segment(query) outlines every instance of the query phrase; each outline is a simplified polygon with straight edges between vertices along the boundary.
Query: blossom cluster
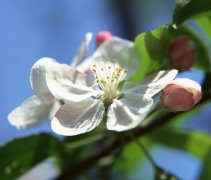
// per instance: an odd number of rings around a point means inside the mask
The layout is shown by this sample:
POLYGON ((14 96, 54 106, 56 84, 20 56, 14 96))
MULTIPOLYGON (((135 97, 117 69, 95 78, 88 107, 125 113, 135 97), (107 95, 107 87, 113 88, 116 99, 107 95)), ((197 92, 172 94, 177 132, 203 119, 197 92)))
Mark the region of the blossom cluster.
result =
POLYGON ((85 133, 90 131, 97 127, 102 121, 106 121, 107 129, 115 131, 125 131, 139 126, 151 111, 155 108, 159 101, 167 108, 174 111, 181 111, 190 109, 201 99, 201 90, 198 84, 196 89, 194 83, 190 83, 187 88, 180 83, 180 80, 174 80, 178 72, 177 70, 158 71, 147 77, 142 81, 137 83, 128 81, 131 76, 138 70, 140 61, 139 56, 135 50, 134 43, 114 36, 108 33, 102 33, 97 36, 97 45, 96 50, 92 56, 87 57, 88 48, 93 34, 87 33, 76 55, 73 59, 71 65, 61 64, 54 59, 45 57, 38 60, 32 67, 30 77, 31 86, 35 95, 29 98, 11 112, 8 117, 10 123, 18 128, 26 128, 38 125, 44 121, 50 118, 52 130, 58 134, 70 136, 85 133), (179 100, 174 97, 179 94, 185 97, 179 100))

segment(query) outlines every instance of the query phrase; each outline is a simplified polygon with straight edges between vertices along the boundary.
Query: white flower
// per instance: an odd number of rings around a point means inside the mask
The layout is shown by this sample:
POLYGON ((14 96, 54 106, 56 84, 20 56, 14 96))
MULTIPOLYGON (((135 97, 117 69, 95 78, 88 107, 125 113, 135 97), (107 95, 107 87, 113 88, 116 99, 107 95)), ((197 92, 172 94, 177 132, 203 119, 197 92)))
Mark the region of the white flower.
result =
POLYGON ((52 129, 58 134, 71 136, 88 132, 94 129, 104 118, 107 120, 106 125, 109 130, 120 131, 128 130, 139 125, 152 109, 155 105, 153 97, 167 85, 177 74, 177 70, 165 71, 161 71, 152 75, 147 78, 140 84, 126 82, 122 89, 119 88, 119 83, 128 75, 128 71, 113 62, 103 61, 101 65, 98 63, 93 65, 93 73, 96 81, 88 84, 84 83, 87 75, 79 72, 77 72, 79 77, 77 84, 70 83, 61 76, 56 75, 56 73, 48 72, 46 78, 49 89, 54 96, 64 101, 65 103, 57 112, 51 123, 52 129))
MULTIPOLYGON (((76 69, 77 65, 84 59, 87 53, 88 47, 92 37, 92 33, 87 33, 80 47, 78 52, 74 58, 71 66, 57 63, 58 62, 51 58, 42 58, 37 61, 33 66, 31 70, 30 78, 31 86, 35 94, 35 95, 25 100, 21 105, 16 108, 8 115, 8 119, 10 123, 18 128, 26 128, 35 126, 43 122, 43 121, 53 117, 62 104, 62 102, 54 97, 49 90, 46 81, 46 72, 51 69, 59 68, 63 72, 67 72, 66 69, 76 69)), ((66 76, 70 76, 68 73, 62 75, 66 76)), ((75 75, 70 75, 73 76, 75 75)))

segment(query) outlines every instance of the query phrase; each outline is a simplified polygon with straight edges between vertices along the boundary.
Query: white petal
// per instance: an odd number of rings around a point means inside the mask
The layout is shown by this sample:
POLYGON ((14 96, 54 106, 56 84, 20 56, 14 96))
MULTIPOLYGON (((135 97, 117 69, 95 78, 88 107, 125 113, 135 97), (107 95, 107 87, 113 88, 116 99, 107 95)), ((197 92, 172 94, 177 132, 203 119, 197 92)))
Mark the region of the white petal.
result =
POLYGON ((104 114, 105 109, 103 103, 100 101, 94 100, 90 98, 80 102, 75 103, 73 102, 69 102, 62 106, 58 112, 56 114, 55 118, 52 120, 51 125, 53 131, 59 134, 64 135, 71 136, 80 134, 88 132, 92 130, 102 121, 104 114))
POLYGON ((151 75, 146 78, 140 83, 136 83, 126 82, 124 87, 123 90, 124 93, 138 93, 143 95, 144 96, 148 97, 152 97, 160 91, 170 82, 175 78, 178 72, 177 70, 172 70, 168 71, 160 71, 151 75))
POLYGON ((31 69, 30 79, 31 85, 32 88, 34 92, 37 96, 39 98, 45 103, 47 104, 51 104, 54 100, 54 98, 50 92, 47 86, 46 81, 46 73, 47 69, 56 64, 59 64, 53 59, 45 57, 40 59, 35 63, 31 69))
POLYGON ((152 110, 154 103, 152 98, 146 98, 137 94, 126 94, 123 98, 119 100, 115 99, 110 107, 109 107, 107 115, 107 128, 110 130, 119 131, 123 131, 131 129, 139 125, 145 118, 150 112, 152 110))
POLYGON ((134 74, 139 67, 139 63, 140 63, 139 57, 135 49, 134 48, 134 43, 130 41, 126 40, 117 37, 113 37, 106 41, 100 46, 98 48, 90 59, 82 64, 79 68, 81 70, 83 70, 89 65, 87 64, 91 65, 101 63, 102 58, 105 62, 108 61, 112 62, 113 60, 117 60, 117 64, 122 67, 128 70, 127 77, 125 78, 127 78, 134 74))
POLYGON ((24 101, 21 105, 16 108, 8 115, 8 119, 10 123, 18 128, 28 128, 36 126, 43 122, 43 121, 48 119, 48 115, 51 108, 51 105, 47 105, 43 103, 40 99, 35 96, 32 96, 24 101))
POLYGON ((58 64, 54 67, 49 69, 46 75, 46 79, 48 87, 51 93, 58 99, 66 101, 80 101, 87 98, 92 96, 96 96, 97 94, 91 86, 93 82, 94 81, 90 82, 90 77, 86 74, 72 68, 71 67, 64 64, 58 64))
POLYGON ((85 57, 87 55, 88 49, 89 44, 92 38, 92 33, 87 33, 85 36, 83 41, 79 49, 77 54, 76 55, 73 59, 72 63, 71 64, 72 67, 76 67, 85 57))
POLYGON ((77 66, 77 68, 78 70, 87 74, 92 74, 92 70, 93 64, 96 64, 96 62, 94 58, 90 57, 88 58, 86 58, 82 63, 77 66))
POLYGON ((54 104, 53 104, 49 113, 49 119, 53 119, 55 116, 55 115, 59 109, 60 109, 63 104, 63 103, 57 100, 55 100, 54 104))

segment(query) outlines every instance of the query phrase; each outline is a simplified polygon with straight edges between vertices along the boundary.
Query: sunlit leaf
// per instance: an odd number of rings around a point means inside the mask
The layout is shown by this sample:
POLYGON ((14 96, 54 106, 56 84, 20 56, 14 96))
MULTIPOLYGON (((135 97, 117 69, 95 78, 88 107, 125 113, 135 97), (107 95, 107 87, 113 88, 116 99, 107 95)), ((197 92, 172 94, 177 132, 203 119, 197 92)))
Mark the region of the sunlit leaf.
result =
POLYGON ((211 12, 207 13, 204 13, 200 16, 195 19, 196 21, 205 32, 210 36, 211 36, 211 12))
POLYGON ((61 143, 56 138, 51 135, 42 133, 44 134, 34 135, 30 136, 16 139, 8 143, 2 147, 0 149, 0 179, 15 179, 21 175, 25 173, 33 167, 50 156, 54 155, 56 150, 61 147, 61 143))
POLYGON ((196 156, 203 159, 207 154, 210 150, 211 146, 211 135, 208 134, 203 132, 197 131, 184 130, 176 129, 163 128, 155 132, 150 135, 150 139, 154 141, 155 142, 162 144, 166 146, 178 149, 183 150, 196 156))
POLYGON ((141 80, 142 79, 147 75, 157 70, 161 69, 165 67, 166 61, 164 61, 165 56, 166 58, 167 49, 169 45, 169 40, 167 30, 168 30, 168 26, 162 26, 154 30, 142 33, 136 37, 135 42, 135 47, 137 50, 139 54, 141 61, 140 68, 132 80, 137 81, 141 80))
POLYGON ((200 14, 201 13, 211 10, 211 1, 209 0, 176 0, 175 11, 174 9, 173 20, 173 25, 174 23, 177 27, 178 26, 186 20, 192 17, 200 14))
POLYGON ((200 180, 206 180, 210 177, 211 163, 211 147, 209 152, 208 153, 206 157, 205 155, 204 162, 204 163, 202 167, 201 173, 199 177, 200 180))
MULTIPOLYGON (((144 153, 143 152, 140 148, 135 142, 131 142, 123 147, 121 152, 116 158, 114 163, 114 167, 115 169, 123 174, 126 174, 133 170, 134 168, 138 166, 143 159, 146 158, 144 153)), ((149 139, 143 137, 139 140, 144 144, 147 149, 150 149, 153 145, 153 143, 147 140, 149 139)))

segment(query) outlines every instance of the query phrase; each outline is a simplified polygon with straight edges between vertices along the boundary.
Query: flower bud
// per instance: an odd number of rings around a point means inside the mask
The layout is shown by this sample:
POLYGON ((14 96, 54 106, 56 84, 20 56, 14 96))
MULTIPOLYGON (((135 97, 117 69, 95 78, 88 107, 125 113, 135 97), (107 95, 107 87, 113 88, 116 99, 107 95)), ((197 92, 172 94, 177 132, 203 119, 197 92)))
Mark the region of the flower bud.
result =
POLYGON ((163 105, 167 108, 174 111, 186 111, 190 109, 197 103, 200 101, 202 96, 201 87, 198 83, 192 80, 185 78, 178 78, 174 80, 165 87, 163 91, 162 100, 163 105))
POLYGON ((196 48, 195 44, 188 36, 182 35, 183 36, 178 36, 170 46, 169 51, 170 62, 173 68, 175 68, 181 71, 183 71, 187 70, 192 67, 196 59, 196 48))
POLYGON ((96 47, 98 47, 105 41, 111 38, 112 37, 112 33, 108 31, 102 31, 98 33, 96 37, 96 47))

